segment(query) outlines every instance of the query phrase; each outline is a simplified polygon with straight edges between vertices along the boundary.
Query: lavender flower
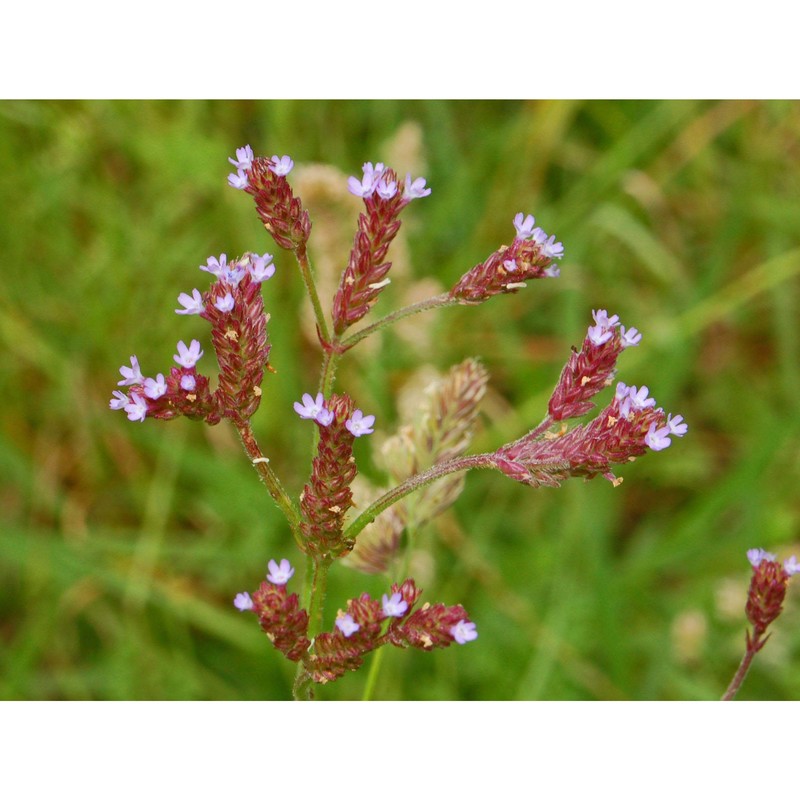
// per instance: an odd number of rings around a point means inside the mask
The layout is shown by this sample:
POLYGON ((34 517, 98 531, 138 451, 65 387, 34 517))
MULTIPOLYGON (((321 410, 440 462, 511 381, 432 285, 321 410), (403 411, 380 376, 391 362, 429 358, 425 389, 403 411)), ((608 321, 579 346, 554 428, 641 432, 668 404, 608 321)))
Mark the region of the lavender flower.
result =
POLYGON ((762 561, 777 561, 777 556, 761 548, 755 548, 747 550, 747 558, 753 567, 758 567, 762 561))
POLYGON ((364 176, 360 182, 357 177, 352 176, 348 178, 348 190, 356 196, 361 197, 366 199, 372 195, 375 189, 375 182, 371 173, 364 172, 364 176))
POLYGON ((562 243, 555 241, 555 236, 551 235, 548 240, 541 245, 542 254, 548 258, 562 258, 564 254, 564 247, 562 243))
POLYGON ((385 200, 389 200, 397 194, 398 187, 397 182, 393 180, 388 181, 385 179, 381 179, 377 185, 377 192, 380 197, 385 200))
POLYGON ((251 167, 254 156, 253 151, 249 144, 244 146, 244 147, 236 149, 236 159, 230 158, 229 156, 228 161, 238 170, 247 170, 251 167))
POLYGON ((233 602, 234 605, 240 612, 252 610, 254 606, 253 600, 248 592, 241 592, 236 595, 233 602))
POLYGON ((256 256, 252 259, 248 270, 253 280, 258 283, 264 282, 272 277, 275 273, 276 268, 272 263, 273 256, 265 253, 263 256, 256 256))
POLYGON ((800 563, 797 562, 797 557, 793 555, 784 561, 783 566, 784 570, 791 576, 800 573, 800 563))
POLYGON ((123 376, 123 380, 118 382, 119 386, 128 385, 134 385, 143 383, 144 379, 140 369, 137 357, 134 355, 130 357, 131 367, 122 366, 119 370, 120 374, 123 376))
POLYGON ((345 638, 349 638, 354 633, 360 629, 360 625, 356 622, 350 614, 345 614, 336 619, 335 626, 341 631, 345 638))
POLYGON ((121 410, 128 404, 129 400, 126 394, 118 390, 113 390, 113 396, 109 403, 110 410, 121 410))
POLYGON ((199 268, 204 271, 208 272, 217 277, 228 269, 227 264, 227 257, 225 253, 222 253, 217 260, 217 258, 212 256, 207 259, 206 265, 201 265, 199 268))
POLYGON ((125 411, 129 420, 141 422, 145 419, 148 409, 146 400, 140 394, 135 394, 130 398, 131 402, 124 407, 125 411))
POLYGON ((680 414, 674 417, 674 419, 671 414, 668 415, 667 424, 670 430, 670 434, 681 437, 687 433, 688 429, 688 425, 683 422, 683 418, 680 414))
POLYGON ((194 288, 191 296, 186 293, 181 293, 178 298, 178 302, 185 308, 175 310, 175 313, 184 315, 197 314, 201 314, 204 309, 204 305, 202 296, 199 290, 194 288))
POLYGON ((382 608, 385 617, 402 617, 408 609, 408 604, 400 592, 395 592, 389 597, 386 593, 382 597, 382 608))
POLYGON ((155 400, 162 396, 167 392, 167 388, 164 376, 163 374, 159 373, 156 379, 150 378, 146 378, 144 382, 144 394, 151 399, 155 400))
POLYGON ((374 433, 372 426, 375 421, 375 415, 369 415, 365 417, 360 409, 356 409, 350 418, 345 422, 345 426, 355 438, 364 435, 374 433))
POLYGON ((190 374, 183 374, 180 380, 180 386, 184 391, 191 392, 195 390, 197 384, 195 376, 190 374))
POLYGON ((431 188, 425 188, 426 179, 422 177, 416 179, 412 182, 410 174, 407 174, 404 186, 404 198, 411 200, 428 196, 431 192, 431 188))
POLYGON ((658 427, 657 422, 652 422, 649 428, 648 432, 645 436, 645 444, 653 450, 658 451, 665 449, 671 445, 671 441, 669 438, 670 431, 668 427, 658 427))
POLYGON ((224 297, 218 298, 214 301, 214 305, 220 312, 227 313, 233 310, 235 303, 233 296, 231 292, 227 292, 224 297))
POLYGON ((626 330, 624 325, 620 327, 621 335, 621 347, 626 348, 632 346, 638 346, 638 345, 642 339, 642 335, 637 329, 632 327, 626 330))
POLYGON ((202 357, 203 353, 200 347, 200 343, 196 340, 192 340, 188 348, 182 340, 177 343, 178 355, 173 356, 174 360, 180 365, 188 369, 194 367, 197 361, 202 357))
POLYGON ((269 572, 266 579, 271 583, 277 585, 285 585, 293 575, 295 571, 288 560, 283 558, 278 565, 273 558, 268 564, 268 568, 269 572))
POLYGON ((275 154, 272 158, 269 168, 276 176, 287 176, 295 164, 292 159, 287 155, 280 157, 275 154))
POLYGON ((315 420, 320 424, 326 427, 333 421, 333 413, 328 410, 325 406, 323 394, 319 392, 314 399, 310 394, 304 393, 302 397, 302 404, 296 401, 293 405, 294 409, 302 419, 311 419, 315 420))
POLYGON ((465 620, 461 620, 457 624, 450 628, 450 633, 456 642, 462 645, 470 641, 475 640, 478 636, 475 623, 465 620))
POLYGON ((249 184, 249 180, 245 171, 241 169, 238 169, 236 174, 232 173, 228 175, 228 183, 231 187, 239 190, 243 190, 247 188, 249 184))
POLYGON ((531 214, 525 216, 523 212, 518 212, 514 218, 513 223, 517 233, 517 238, 522 239, 526 239, 531 237, 534 229, 535 219, 531 214))

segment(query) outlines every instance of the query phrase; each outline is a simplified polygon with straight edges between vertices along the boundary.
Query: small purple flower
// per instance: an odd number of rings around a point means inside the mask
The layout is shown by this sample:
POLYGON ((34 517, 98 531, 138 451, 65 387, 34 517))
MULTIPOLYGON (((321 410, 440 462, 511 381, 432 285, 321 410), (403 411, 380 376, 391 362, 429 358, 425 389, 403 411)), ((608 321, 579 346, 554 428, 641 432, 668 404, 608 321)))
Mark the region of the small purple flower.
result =
POLYGON ((178 298, 178 302, 185 308, 175 310, 175 313, 184 315, 197 314, 201 314, 204 309, 204 305, 201 293, 195 288, 192 292, 191 296, 186 293, 181 293, 178 298))
POLYGON ((353 413, 350 419, 345 422, 345 426, 355 438, 364 435, 374 433, 373 425, 375 421, 375 415, 369 415, 365 417, 360 409, 356 409, 353 413))
POLYGON ((327 422, 322 422, 319 417, 327 418, 327 414, 322 413, 327 411, 324 404, 324 398, 322 393, 318 393, 314 399, 309 393, 304 393, 302 397, 302 404, 296 401, 293 405, 294 409, 302 419, 312 419, 316 420, 325 426, 329 425, 332 420, 333 416, 332 412, 328 412, 331 419, 327 422))
POLYGON ((553 264, 551 265, 543 271, 544 275, 550 278, 556 278, 560 276, 561 272, 559 267, 553 264))
POLYGON ((412 182, 410 174, 407 174, 404 186, 404 197, 410 200, 424 197, 429 195, 431 192, 431 188, 425 188, 426 179, 422 177, 417 178, 412 182))
POLYGON ((194 391, 196 387, 196 379, 194 375, 186 374, 181 377, 180 384, 181 388, 185 391, 190 392, 194 391))
POLYGON ((761 548, 755 548, 747 550, 747 557, 753 567, 757 568, 762 561, 777 561, 777 556, 761 548))
POLYGON ((617 385, 615 392, 615 396, 618 402, 621 415, 627 419, 629 416, 631 408, 631 387, 620 381, 617 385))
POLYGON ((535 219, 532 215, 525 216, 523 212, 520 212, 515 215, 513 223, 517 233, 517 238, 522 239, 526 239, 531 237, 534 229, 535 219))
POLYGON ((671 414, 668 415, 667 424, 671 434, 680 437, 684 436, 688 430, 688 425, 683 421, 683 417, 680 415, 674 416, 674 419, 671 414))
POLYGON ((388 200, 394 197, 397 193, 398 188, 396 180, 387 182, 385 178, 379 181, 377 185, 377 192, 380 197, 385 200, 388 200))
POLYGON ((385 594, 382 597, 382 604, 383 612, 385 617, 402 617, 408 609, 408 603, 403 598, 401 593, 395 592, 390 597, 385 594))
POLYGON ((227 292, 224 297, 218 298, 215 300, 214 305, 221 313, 228 313, 234 308, 235 302, 233 296, 230 292, 227 292))
POLYGON ((669 428, 665 426, 658 429, 656 422, 652 422, 648 432, 645 436, 645 444, 653 450, 658 451, 665 449, 671 445, 671 441, 669 438, 669 428))
POLYGON ((287 559, 282 559, 278 565, 273 558, 268 563, 269 574, 266 576, 268 581, 276 585, 285 585, 293 575, 295 571, 287 559))
POLYGON ((242 592, 237 594, 233 601, 234 606, 241 612, 252 610, 254 606, 253 600, 248 592, 242 592))
POLYGON ((253 151, 249 144, 241 148, 236 148, 236 159, 230 158, 229 156, 228 160, 236 169, 247 170, 251 167, 254 156, 253 151))
POLYGON ((335 623, 336 627, 342 632, 345 638, 349 638, 354 633, 360 629, 360 625, 356 622, 350 614, 345 614, 339 617, 338 617, 335 623))
POLYGON ((253 280, 259 283, 263 282, 271 278, 275 273, 275 266, 272 264, 273 256, 265 253, 263 256, 254 256, 251 260, 249 271, 253 280))
POLYGON ((143 422, 147 413, 147 402, 140 394, 136 394, 131 398, 131 402, 126 405, 124 409, 129 420, 143 422))
POLYGON ((217 258, 212 256, 207 259, 207 264, 199 267, 202 270, 208 272, 217 277, 228 269, 227 264, 227 256, 223 253, 217 258))
POLYGON ((129 399, 126 394, 118 390, 113 390, 113 396, 109 403, 110 410, 121 410, 129 403, 129 399))
POLYGON ((328 427, 334 420, 334 415, 333 411, 323 407, 316 417, 315 420, 318 424, 324 427, 328 427))
POLYGON ((362 180, 360 181, 354 176, 348 177, 348 190, 357 197, 367 198, 373 194, 375 186, 372 177, 365 174, 362 180))
POLYGON ((562 258, 564 254, 564 248, 562 242, 556 242, 554 235, 551 235, 547 241, 542 244, 541 248, 542 254, 548 258, 562 258))
POLYGON ((228 184, 233 188, 240 190, 244 190, 249 184, 248 178, 246 173, 243 169, 238 169, 236 174, 232 173, 228 175, 228 184))
POLYGON ((364 177, 360 180, 352 176, 348 178, 348 189, 352 194, 366 199, 372 195, 376 188, 385 169, 384 164, 379 162, 373 167, 372 162, 365 162, 362 167, 364 177))
POLYGON ((621 347, 626 348, 632 346, 638 346, 638 345, 642 339, 642 335, 637 329, 632 327, 626 330, 625 326, 620 326, 621 336, 621 347))
POLYGON ((172 357, 181 366, 189 369, 195 366, 196 362, 202 357, 203 353, 200 347, 200 343, 196 340, 192 340, 188 348, 182 340, 177 343, 178 355, 172 357))
POLYGON ((146 378, 144 382, 144 394, 149 398, 155 400, 159 398, 165 394, 167 390, 165 379, 163 374, 159 373, 156 379, 150 378, 146 378))
POLYGON ((462 645, 470 641, 475 640, 478 636, 475 623, 465 620, 460 620, 455 626, 451 627, 449 632, 457 643, 462 645))
POLYGON ((631 407, 635 410, 643 410, 649 407, 654 407, 656 402, 654 398, 648 398, 648 393, 649 391, 647 386, 643 386, 637 391, 637 386, 631 386, 629 389, 629 393, 631 400, 631 407))
POLYGON ((603 328, 609 329, 619 325, 619 316, 616 314, 609 318, 608 313, 605 309, 600 309, 598 310, 593 310, 592 313, 594 319, 597 325, 603 328))
POLYGON ((134 355, 130 357, 131 367, 122 366, 119 370, 120 374, 123 376, 123 380, 118 382, 118 386, 142 384, 144 379, 140 369, 137 357, 134 355))
POLYGON ((508 259, 503 262, 503 266, 507 272, 515 272, 518 268, 518 266, 515 259, 508 259))
POLYGON ((269 168, 276 176, 284 176, 289 174, 294 165, 293 160, 287 155, 280 157, 276 155, 273 155, 269 168))
POLYGON ((792 576, 800 572, 800 563, 797 562, 796 556, 792 555, 787 559, 783 562, 783 567, 786 572, 791 576, 792 576))
POLYGON ((589 327, 587 331, 587 336, 591 343, 596 346, 601 346, 610 340, 613 336, 613 332, 599 324, 598 325, 589 327))

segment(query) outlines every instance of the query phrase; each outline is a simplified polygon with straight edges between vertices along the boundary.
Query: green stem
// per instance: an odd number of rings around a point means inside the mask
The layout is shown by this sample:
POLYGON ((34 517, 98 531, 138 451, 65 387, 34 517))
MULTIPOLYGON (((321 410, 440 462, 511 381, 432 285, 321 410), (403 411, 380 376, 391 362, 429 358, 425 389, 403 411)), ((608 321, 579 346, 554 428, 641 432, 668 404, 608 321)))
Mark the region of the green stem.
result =
POLYGON ((494 453, 486 453, 477 455, 454 458, 435 465, 424 472, 413 476, 387 492, 376 500, 345 529, 343 535, 348 538, 354 538, 381 513, 396 502, 415 491, 449 474, 476 468, 495 468, 494 453))
POLYGON ((760 642, 760 635, 757 631, 752 639, 748 636, 746 651, 738 668, 721 700, 726 701, 732 700, 738 692, 745 678, 748 673, 755 655, 761 648, 764 642, 760 642))
POLYGON ((342 351, 348 350, 360 341, 373 333, 406 317, 428 310, 458 304, 458 300, 451 297, 449 293, 445 293, 399 309, 385 316, 374 323, 360 330, 341 341, 340 346, 342 351))
POLYGON ((312 304, 320 337, 324 343, 328 343, 330 340, 328 328, 316 288, 305 244, 296 247, 295 254, 305 286, 312 304))
POLYGON ((368 701, 372 699, 376 686, 384 651, 382 647, 373 654, 366 682, 362 696, 362 701, 368 701))
POLYGON ((276 474, 270 465, 269 459, 264 456, 256 440, 249 422, 236 426, 242 443, 251 461, 275 502, 281 510, 289 523, 295 538, 299 544, 300 525, 301 517, 298 509, 280 482, 276 474))

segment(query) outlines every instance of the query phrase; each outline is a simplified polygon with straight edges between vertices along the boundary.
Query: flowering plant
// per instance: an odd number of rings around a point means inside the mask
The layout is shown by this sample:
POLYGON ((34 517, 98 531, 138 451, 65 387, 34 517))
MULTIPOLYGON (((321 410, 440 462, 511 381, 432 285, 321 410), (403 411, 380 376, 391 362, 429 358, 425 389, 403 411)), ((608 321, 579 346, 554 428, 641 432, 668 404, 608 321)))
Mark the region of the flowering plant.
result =
POLYGON ((647 387, 617 382, 612 398, 592 419, 570 426, 569 421, 584 417, 595 407, 595 396, 614 383, 619 355, 642 341, 642 334, 603 309, 595 310, 581 345, 570 354, 550 398, 544 418, 523 436, 490 452, 467 455, 488 377, 478 361, 468 359, 428 387, 425 413, 384 441, 383 452, 394 486, 363 501, 364 509, 355 515, 358 467, 353 452, 354 440, 374 433, 378 421, 345 392, 333 392, 338 361, 363 340, 410 315, 454 305, 478 305, 497 295, 520 292, 532 280, 558 277, 565 246, 535 224, 534 216, 517 213, 513 220, 514 237, 464 274, 449 291, 409 305, 356 329, 390 283, 388 250, 401 227, 400 215, 409 204, 431 194, 424 178, 402 177, 382 163, 364 163, 362 177, 347 180, 348 191, 363 201, 349 257, 334 294, 329 318, 323 308, 307 249, 312 226, 309 214, 287 179, 295 164, 289 156, 256 157, 249 145, 236 150, 227 184, 252 196, 259 217, 277 246, 293 253, 313 311, 322 360, 320 384, 293 404, 296 415, 315 426, 310 476, 297 499, 286 490, 254 435, 250 420, 260 405, 265 374, 271 371, 268 320, 261 289, 276 273, 272 255, 249 252, 230 261, 225 254, 209 257, 201 269, 213 278, 208 289, 179 294, 178 315, 198 315, 211 325, 211 343, 220 369, 216 389, 196 366, 205 352, 199 340, 179 341, 170 373, 145 378, 135 355, 120 370, 122 377, 109 405, 136 422, 185 416, 213 426, 225 420, 234 426, 253 465, 283 515, 306 565, 302 593, 288 591, 295 569, 287 558, 269 560, 267 577, 254 592, 239 592, 232 603, 240 611, 253 613, 275 649, 297 664, 294 697, 311 698, 316 684, 324 684, 360 667, 369 653, 388 644, 425 650, 466 644, 478 638, 477 626, 461 605, 418 603, 422 592, 413 578, 396 572, 403 539, 453 503, 463 487, 463 474, 470 469, 492 469, 529 486, 557 486, 569 478, 603 476, 616 487, 615 466, 666 448, 689 429, 683 418, 658 408, 647 387), (379 601, 362 592, 349 600, 329 631, 324 629, 327 574, 337 559, 368 574, 396 574, 379 601))

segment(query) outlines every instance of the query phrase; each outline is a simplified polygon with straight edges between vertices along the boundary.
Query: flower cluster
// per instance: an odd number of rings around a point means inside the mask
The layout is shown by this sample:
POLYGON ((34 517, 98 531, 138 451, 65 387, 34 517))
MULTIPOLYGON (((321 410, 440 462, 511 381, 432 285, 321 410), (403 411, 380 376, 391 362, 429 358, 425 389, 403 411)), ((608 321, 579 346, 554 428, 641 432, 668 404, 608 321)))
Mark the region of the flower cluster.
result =
POLYGON ((315 401, 307 393, 303 398, 305 405, 295 404, 295 409, 301 417, 316 420, 320 433, 317 454, 313 460, 311 476, 302 493, 300 503, 303 520, 301 527, 302 545, 305 551, 318 557, 330 559, 340 557, 352 549, 354 542, 343 536, 345 514, 353 504, 351 486, 357 472, 353 451, 353 439, 372 432, 373 414, 365 418, 360 410, 355 410, 352 398, 333 394, 325 404, 319 394, 315 401))
MULTIPOLYGON (((618 383, 612 401, 590 422, 554 433, 550 428, 592 410, 594 396, 613 382, 619 353, 641 342, 641 333, 620 325, 618 316, 596 309, 580 350, 573 349, 550 399, 546 419, 527 434, 489 454, 466 456, 488 377, 478 362, 468 359, 430 387, 415 416, 383 443, 388 475, 398 484, 387 490, 373 489, 377 498, 353 520, 346 515, 355 504, 352 486, 357 474, 354 441, 375 431, 376 416, 362 411, 350 395, 332 391, 339 357, 369 334, 410 314, 448 305, 480 303, 497 294, 517 292, 530 280, 558 276, 564 246, 521 211, 512 219, 516 237, 467 272, 447 293, 413 304, 345 337, 345 332, 367 314, 389 283, 388 249, 400 229, 400 214, 408 204, 431 193, 424 178, 401 177, 382 163, 364 163, 361 176, 347 179, 348 190, 363 201, 353 244, 330 308, 331 333, 318 295, 306 248, 311 230, 310 216, 286 179, 295 164, 288 156, 257 157, 248 144, 235 151, 227 184, 251 196, 260 219, 279 247, 293 251, 312 305, 323 350, 323 369, 317 394, 305 393, 293 408, 300 418, 316 423, 310 476, 297 500, 288 494, 257 444, 249 421, 259 406, 270 350, 261 285, 276 273, 272 255, 249 253, 230 261, 225 254, 209 257, 200 269, 214 279, 208 289, 179 294, 177 315, 199 315, 211 325, 211 341, 220 369, 217 389, 196 368, 204 352, 199 340, 179 341, 170 373, 145 378, 135 355, 120 371, 127 393, 116 390, 109 405, 136 421, 184 416, 214 424, 226 419, 233 423, 253 464, 283 514, 306 561, 307 608, 286 588, 295 571, 288 559, 270 560, 266 578, 253 593, 240 592, 232 602, 238 610, 252 612, 276 649, 299 666, 296 697, 313 683, 326 683, 360 667, 366 654, 385 644, 426 650, 474 641, 479 634, 461 605, 417 604, 421 592, 412 578, 392 585, 379 601, 364 593, 349 600, 329 631, 322 631, 325 576, 333 561, 351 553, 359 533, 368 533, 349 561, 366 572, 386 572, 403 538, 449 507, 460 494, 467 469, 490 466, 526 484, 556 486, 569 477, 602 475, 617 483, 611 468, 652 450, 662 450, 688 431, 685 421, 658 408, 647 387, 618 383), (386 524, 364 531, 378 519, 386 524)), ((760 632, 777 616, 788 576, 800 568, 793 559, 782 566, 759 550, 747 616, 760 632)))
POLYGON ((308 614, 301 608, 298 594, 289 594, 286 585, 294 571, 287 559, 282 559, 279 565, 273 560, 269 561, 267 578, 253 594, 241 591, 232 602, 240 611, 253 611, 273 645, 291 660, 301 662, 308 676, 316 683, 326 683, 342 676, 349 670, 357 670, 368 653, 388 643, 400 648, 411 647, 426 650, 449 647, 452 643, 465 644, 476 639, 478 635, 475 623, 470 621, 461 605, 426 604, 414 610, 421 591, 411 579, 395 585, 378 601, 365 594, 348 601, 346 609, 338 612, 332 632, 319 633, 312 643, 307 634, 308 614))
POLYGON ((225 254, 210 258, 199 268, 216 278, 208 290, 202 293, 196 287, 191 294, 181 293, 177 299, 181 307, 174 312, 180 315, 198 315, 210 323, 212 341, 219 366, 219 386, 212 394, 207 377, 197 372, 196 365, 204 353, 198 340, 192 340, 188 347, 182 340, 177 344, 178 354, 173 358, 177 364, 166 378, 161 372, 154 378, 146 378, 142 375, 136 355, 131 357, 131 367, 124 366, 119 370, 123 378, 118 385, 131 387, 127 396, 119 390, 113 393, 110 409, 124 409, 131 421, 142 421, 148 416, 158 419, 170 419, 181 415, 215 424, 225 417, 243 425, 259 407, 264 370, 268 368, 270 348, 266 327, 269 316, 265 314, 260 286, 275 273, 272 256, 248 253, 229 263, 225 254))
POLYGON ((517 234, 511 245, 504 245, 464 275, 450 291, 450 297, 464 304, 479 304, 499 293, 514 293, 526 287, 527 280, 559 276, 560 270, 552 261, 562 258, 564 253, 563 245, 555 240, 555 236, 548 236, 540 227, 534 227, 534 217, 520 212, 515 217, 513 222, 517 234))
POLYGON ((258 214, 266 228, 280 247, 291 250, 303 249, 310 233, 311 225, 308 213, 303 207, 301 201, 295 197, 286 177, 294 167, 294 162, 289 156, 255 157, 250 145, 236 150, 236 159, 228 158, 237 171, 228 176, 228 184, 234 188, 243 190, 254 197, 258 214))
POLYGON ((775 555, 764 550, 755 548, 747 551, 747 556, 752 566, 753 570, 745 611, 748 620, 753 626, 753 635, 747 634, 748 649, 758 651, 766 643, 766 638, 762 638, 769 625, 780 615, 789 579, 800 571, 800 564, 793 555, 781 563, 775 555))
POLYGON ((516 441, 499 449, 494 456, 494 465, 510 477, 533 486, 543 485, 556 486, 570 476, 593 477, 600 473, 617 485, 619 481, 611 470, 611 465, 626 463, 651 450, 663 450, 671 444, 670 436, 682 437, 689 429, 682 416, 670 416, 657 406, 646 385, 639 388, 618 382, 612 402, 592 421, 556 435, 548 430, 553 422, 583 415, 595 405, 589 399, 612 382, 619 354, 627 347, 638 345, 642 337, 636 329, 621 326, 617 315, 609 316, 606 310, 593 311, 595 325, 589 327, 581 351, 573 352, 550 399, 548 417, 536 428, 516 441))
POLYGON ((342 275, 333 303, 334 332, 339 335, 368 313, 381 291, 391 281, 386 277, 392 262, 384 261, 390 245, 400 228, 399 214, 414 199, 428 196, 431 191, 423 177, 413 180, 408 174, 403 182, 396 173, 382 164, 368 162, 363 165, 363 179, 350 177, 348 183, 350 192, 364 199, 365 211, 359 215, 358 225, 348 263, 342 275))

